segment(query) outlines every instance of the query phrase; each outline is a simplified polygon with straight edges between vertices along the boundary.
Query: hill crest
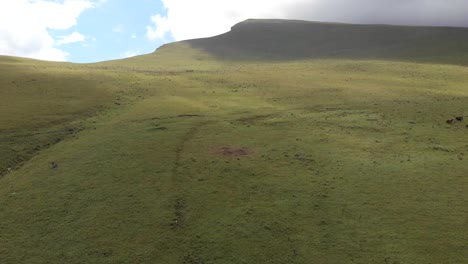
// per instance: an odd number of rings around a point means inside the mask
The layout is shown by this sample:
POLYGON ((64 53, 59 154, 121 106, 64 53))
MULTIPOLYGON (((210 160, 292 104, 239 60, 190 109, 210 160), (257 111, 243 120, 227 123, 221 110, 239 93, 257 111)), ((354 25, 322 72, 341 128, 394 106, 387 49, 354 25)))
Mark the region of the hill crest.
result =
POLYGON ((220 59, 227 60, 284 60, 337 58, 342 59, 374 59, 399 60, 419 62, 442 63, 464 65, 468 64, 468 28, 415 26, 401 26, 374 24, 353 24, 326 22, 319 22, 296 20, 264 19, 248 19, 233 26, 229 32, 213 37, 181 41, 197 49, 205 51, 220 59))

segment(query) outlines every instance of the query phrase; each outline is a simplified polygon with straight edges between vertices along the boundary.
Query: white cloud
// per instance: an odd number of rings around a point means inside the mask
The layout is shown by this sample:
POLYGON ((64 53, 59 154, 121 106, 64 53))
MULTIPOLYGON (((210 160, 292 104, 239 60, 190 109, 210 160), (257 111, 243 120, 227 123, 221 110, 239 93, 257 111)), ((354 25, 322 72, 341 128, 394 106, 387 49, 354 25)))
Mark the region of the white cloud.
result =
POLYGON ((136 39, 137 38, 136 34, 132 34, 131 37, 132 39, 136 39))
POLYGON ((60 45, 73 43, 86 41, 85 40, 85 36, 77 32, 73 32, 72 34, 65 36, 58 36, 59 40, 56 41, 56 45, 60 46, 60 45))
MULTIPOLYGON (((167 16, 156 15, 151 18, 155 24, 155 28, 149 26, 147 35, 149 39, 161 39, 161 36, 171 33, 176 40, 190 39, 194 38, 207 37, 223 33, 229 31, 234 24, 249 18, 286 18, 286 14, 283 11, 283 7, 299 2, 304 2, 305 0, 300 1, 294 0, 241 0, 231 1, 209 0, 200 0, 196 1, 190 0, 161 0, 167 10, 167 16)), ((309 2, 314 2, 317 0, 309 0, 309 2)))
POLYGON ((151 17, 151 20, 154 24, 154 26, 147 26, 147 33, 146 35, 149 40, 164 40, 167 35, 167 34, 171 32, 171 26, 167 17, 162 17, 162 16, 158 14, 156 15, 151 17))
POLYGON ((0 4, 0 54, 33 58, 46 60, 65 61, 68 54, 56 46, 64 44, 68 41, 79 40, 79 33, 76 32, 69 36, 62 37, 57 41, 49 34, 48 30, 63 30, 68 29, 76 25, 78 16, 85 10, 94 7, 103 1, 81 0, 61 0, 57 1, 35 0, 2 0, 0 4))

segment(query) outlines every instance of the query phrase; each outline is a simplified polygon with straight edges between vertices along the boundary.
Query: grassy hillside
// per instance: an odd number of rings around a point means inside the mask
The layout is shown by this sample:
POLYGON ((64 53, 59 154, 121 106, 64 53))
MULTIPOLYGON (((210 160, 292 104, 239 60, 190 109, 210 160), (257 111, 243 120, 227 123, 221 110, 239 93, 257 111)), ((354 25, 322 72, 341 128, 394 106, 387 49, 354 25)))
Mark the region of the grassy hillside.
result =
POLYGON ((30 60, 6 57, 0 57, 0 97, 3 101, 0 105, 0 158, 0 173, 5 173, 8 168, 14 168, 20 165, 23 161, 27 160, 41 149, 59 141, 67 134, 79 129, 79 124, 73 124, 78 120, 93 114, 108 100, 112 93, 106 89, 96 89, 100 82, 88 78, 88 70, 76 70, 76 67, 70 64, 56 64, 30 60))
POLYGON ((155 53, 124 60, 85 65, 48 63, 0 56, 1 94, 10 105, 1 104, 0 126, 2 134, 0 157, 24 157, 12 172, 4 173, 0 181, 0 263, 374 263, 463 263, 468 257, 468 189, 467 167, 468 139, 468 68, 444 63, 413 63, 381 60, 311 59, 280 61, 251 61, 219 60, 216 55, 181 42, 165 46, 155 53), (65 135, 55 142, 55 136, 38 138, 35 131, 48 135, 55 129, 65 135), (39 140, 48 146, 26 153, 39 140), (465 116, 465 121, 446 124, 454 116, 465 116), (51 160, 58 162, 58 169, 49 165, 51 160), (26 134, 30 141, 20 140, 26 134))
POLYGON ((214 55, 219 58, 241 60, 289 60, 311 58, 364 59, 375 59, 396 60, 412 62, 444 63, 462 65, 468 65, 468 28, 422 27, 379 25, 362 25, 283 20, 262 20, 250 19, 235 25, 230 32, 211 38, 185 41, 195 48, 202 49, 214 55))
POLYGON ((125 103, 130 97, 134 97, 138 92, 133 84, 131 75, 122 75, 105 67, 98 68, 68 63, 56 63, 0 56, 0 97, 3 101, 0 105, 0 164, 0 174, 4 174, 8 168, 13 169, 21 165, 41 150, 62 140, 67 137, 74 137, 83 127, 83 120, 105 110, 113 109, 125 103))

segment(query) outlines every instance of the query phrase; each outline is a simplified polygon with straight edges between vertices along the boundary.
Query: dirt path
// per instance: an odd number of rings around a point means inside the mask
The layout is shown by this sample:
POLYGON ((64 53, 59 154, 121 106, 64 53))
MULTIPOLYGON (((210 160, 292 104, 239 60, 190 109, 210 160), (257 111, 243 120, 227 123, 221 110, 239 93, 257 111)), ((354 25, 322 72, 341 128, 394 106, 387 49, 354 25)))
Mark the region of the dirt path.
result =
POLYGON ((182 159, 188 144, 199 132, 201 128, 214 122, 211 121, 204 121, 196 124, 189 129, 182 138, 177 148, 176 147, 175 160, 171 172, 172 189, 175 194, 172 204, 173 210, 173 217, 170 224, 171 228, 174 232, 179 244, 184 252, 181 256, 182 263, 187 264, 200 264, 205 262, 200 256, 197 249, 187 241, 184 233, 184 229, 186 225, 186 221, 187 199, 185 198, 183 185, 184 177, 179 170, 182 166, 182 159))

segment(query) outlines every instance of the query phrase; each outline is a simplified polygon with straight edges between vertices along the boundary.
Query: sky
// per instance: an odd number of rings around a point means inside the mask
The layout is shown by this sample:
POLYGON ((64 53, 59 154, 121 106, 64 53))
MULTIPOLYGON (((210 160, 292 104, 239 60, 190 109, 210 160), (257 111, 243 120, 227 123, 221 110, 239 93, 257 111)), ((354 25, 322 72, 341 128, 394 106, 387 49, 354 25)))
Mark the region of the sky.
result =
POLYGON ((228 31, 235 24, 249 18, 295 19, 317 21, 355 23, 369 23, 403 25, 448 26, 468 27, 468 0, 243 0, 20 0, 0 0, 0 55, 7 55, 55 61, 67 61, 80 63, 119 59, 152 52, 163 44, 180 40, 214 36, 228 31))

